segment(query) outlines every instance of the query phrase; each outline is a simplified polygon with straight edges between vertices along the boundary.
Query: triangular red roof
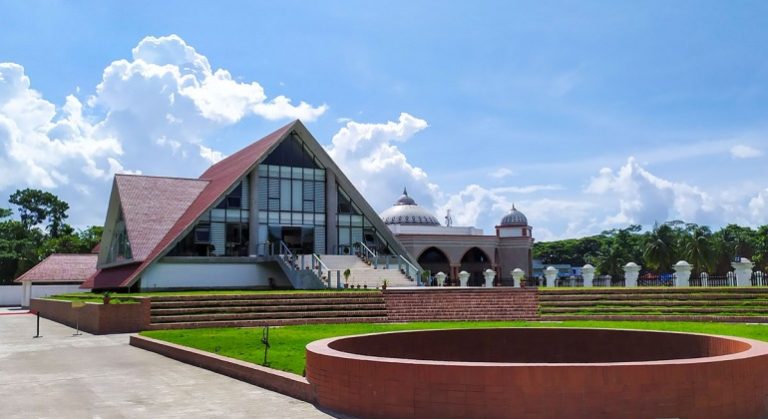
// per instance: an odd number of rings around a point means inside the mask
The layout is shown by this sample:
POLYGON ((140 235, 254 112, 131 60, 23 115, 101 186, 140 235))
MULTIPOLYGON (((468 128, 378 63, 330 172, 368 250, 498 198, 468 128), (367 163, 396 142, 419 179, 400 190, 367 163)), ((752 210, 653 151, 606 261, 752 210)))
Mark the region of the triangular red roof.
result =
POLYGON ((34 283, 80 282, 84 281, 90 276, 96 272, 96 268, 98 255, 94 254, 52 254, 15 280, 14 282, 30 281, 34 283))
MULTIPOLYGON (((146 241, 134 248, 134 234, 144 238, 145 228, 139 228, 137 222, 141 217, 134 216, 129 220, 128 211, 124 208, 128 233, 135 261, 142 263, 129 265, 125 267, 105 268, 91 278, 92 288, 98 289, 131 286, 138 278, 141 273, 193 227, 195 221, 224 196, 244 176, 282 139, 300 122, 296 120, 224 159, 212 166, 201 175, 197 182, 204 181, 205 186, 191 203, 187 204, 182 212, 170 226, 165 227, 163 236, 150 250, 146 252, 146 241), (109 271, 119 268, 121 272, 107 276, 109 271), (132 233, 131 228, 138 229, 139 233, 132 233), (130 273, 126 271, 132 266, 130 273), (133 220, 134 227, 131 226, 133 220)), ((151 228, 152 235, 161 233, 160 228, 151 228)), ((130 199, 141 198, 135 193, 130 199)), ((146 212, 141 208, 136 214, 146 212)), ((153 216, 147 212, 146 216, 153 216)), ((156 212, 164 209, 155 209, 156 212)), ((121 189, 121 202, 123 201, 121 189)))
POLYGON ((209 182, 193 179, 117 174, 115 179, 125 220, 126 228, 134 262, 145 260, 152 251, 206 187, 209 182))

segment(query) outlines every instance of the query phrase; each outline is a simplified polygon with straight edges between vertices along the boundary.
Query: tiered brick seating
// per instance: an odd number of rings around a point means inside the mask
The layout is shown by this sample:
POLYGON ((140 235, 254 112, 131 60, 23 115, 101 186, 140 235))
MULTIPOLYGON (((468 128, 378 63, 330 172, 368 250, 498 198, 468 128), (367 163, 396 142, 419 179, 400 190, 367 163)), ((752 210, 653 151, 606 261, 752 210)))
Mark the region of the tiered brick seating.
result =
POLYGON ((540 290, 540 299, 542 320, 640 320, 768 322, 768 288, 749 288, 719 287, 712 288, 581 288, 540 290))
POLYGON ((350 291, 346 292, 327 292, 275 294, 207 295, 151 297, 151 320, 150 329, 170 329, 216 327, 254 327, 268 325, 308 324, 313 323, 374 322, 383 322, 387 320, 384 301, 380 292, 375 291, 367 292, 350 291))

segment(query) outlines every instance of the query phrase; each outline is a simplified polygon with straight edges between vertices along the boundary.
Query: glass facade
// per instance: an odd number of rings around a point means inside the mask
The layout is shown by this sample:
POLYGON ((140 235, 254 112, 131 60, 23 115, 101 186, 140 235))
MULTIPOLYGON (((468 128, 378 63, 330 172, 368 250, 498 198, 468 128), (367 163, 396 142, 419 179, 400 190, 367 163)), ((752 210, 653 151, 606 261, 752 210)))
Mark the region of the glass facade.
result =
MULTIPOLYGON (((351 254, 355 243, 362 242, 371 249, 381 254, 391 254, 391 248, 356 204, 342 188, 335 184, 338 201, 336 212, 338 245, 328 243, 326 231, 326 170, 316 157, 295 134, 284 140, 256 169, 258 207, 254 209, 258 216, 254 223, 258 227, 255 235, 257 239, 256 254, 266 255, 282 241, 294 254, 351 254)), ((249 194, 251 189, 248 183, 252 177, 248 174, 230 193, 199 219, 193 230, 169 252, 168 256, 249 256, 249 194)))
POLYGON ((259 226, 258 237, 259 243, 278 243, 282 241, 295 253, 306 254, 313 253, 326 254, 326 216, 325 187, 326 175, 325 170, 314 155, 297 136, 293 135, 281 143, 258 167, 258 178, 259 226))
POLYGON ((258 167, 259 237, 259 243, 278 243, 282 240, 295 253, 325 253, 326 242, 325 233, 325 170, 318 168, 307 168, 284 166, 278 166, 262 164, 258 167))
POLYGON ((108 264, 113 263, 130 260, 132 259, 132 251, 128 237, 124 217, 121 209, 118 214, 118 220, 117 220, 110 245, 106 263, 108 264))
POLYGON ((350 254, 353 250, 354 243, 362 242, 369 248, 380 254, 388 254, 392 253, 388 244, 374 227, 368 218, 364 216, 358 205, 353 202, 349 196, 342 188, 337 185, 338 202, 337 215, 338 243, 338 249, 336 249, 338 254, 350 254))
POLYGON ((249 228, 249 193, 248 177, 246 177, 212 209, 204 214, 198 221, 194 229, 169 252, 168 256, 248 256, 249 228))

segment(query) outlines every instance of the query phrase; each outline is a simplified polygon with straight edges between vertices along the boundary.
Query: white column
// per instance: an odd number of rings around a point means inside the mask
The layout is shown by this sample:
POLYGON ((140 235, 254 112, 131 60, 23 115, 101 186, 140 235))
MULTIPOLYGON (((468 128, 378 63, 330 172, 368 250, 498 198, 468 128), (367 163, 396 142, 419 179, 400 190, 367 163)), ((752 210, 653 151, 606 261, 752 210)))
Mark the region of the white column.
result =
POLYGON ((545 269, 545 273, 544 274, 546 279, 547 285, 548 286, 555 287, 555 282, 557 277, 558 271, 555 267, 551 266, 550 266, 545 269))
POLYGON ((444 286, 445 279, 447 275, 441 271, 435 275, 438 287, 439 286, 440 287, 444 286))
POLYGON ((589 264, 585 264, 581 269, 583 279, 584 287, 593 287, 593 282, 595 270, 593 266, 589 264))
POLYGON ((641 266, 633 262, 628 262, 623 268, 625 275, 625 287, 637 287, 637 282, 641 266))
POLYGON ((32 291, 31 293, 32 282, 30 281, 22 281, 22 297, 21 306, 24 307, 29 307, 31 303, 31 299, 32 291))
POLYGON ((517 287, 522 287, 522 283, 524 279, 525 274, 523 270, 519 268, 516 268, 510 272, 517 287))
POLYGON ((754 266, 753 262, 746 258, 741 258, 739 262, 732 262, 731 264, 734 269, 734 271, 736 278, 736 282, 737 286, 751 286, 751 282, 752 270, 754 266))
POLYGON ((687 261, 681 260, 676 263, 673 267, 675 274, 675 287, 681 287, 689 285, 689 280, 691 273, 692 267, 687 261))
POLYGON ((468 285, 468 280, 470 276, 470 274, 469 273, 465 271, 461 271, 459 274, 460 286, 463 287, 467 287, 468 285))
POLYGON ((484 273, 485 283, 485 288, 489 288, 493 287, 493 282, 496 275, 495 271, 491 269, 487 269, 484 273))

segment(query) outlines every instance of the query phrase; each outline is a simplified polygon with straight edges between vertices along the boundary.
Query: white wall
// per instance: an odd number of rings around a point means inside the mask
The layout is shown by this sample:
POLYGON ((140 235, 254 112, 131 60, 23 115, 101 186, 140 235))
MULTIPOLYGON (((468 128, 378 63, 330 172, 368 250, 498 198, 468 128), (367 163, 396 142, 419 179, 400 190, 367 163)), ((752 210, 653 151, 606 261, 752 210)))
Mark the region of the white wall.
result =
POLYGON ((523 228, 521 227, 505 227, 499 229, 499 237, 505 238, 508 237, 523 237, 523 228))
POLYGON ((473 236, 481 236, 484 234, 482 230, 474 227, 466 227, 456 226, 452 227, 440 226, 430 226, 399 224, 391 224, 387 227, 396 235, 420 234, 427 235, 450 235, 473 236))
POLYGON ((209 262, 191 263, 187 262, 181 263, 165 263, 161 262, 150 266, 142 275, 140 288, 144 291, 150 291, 157 288, 236 288, 269 287, 268 278, 273 277, 277 286, 286 286, 290 285, 284 274, 276 264, 266 263, 213 263, 209 262))
MULTIPOLYGON (((36 285, 32 284, 32 298, 41 298, 58 294, 78 292, 85 292, 89 290, 80 289, 78 284, 67 285, 43 284, 36 285)), ((23 294, 21 285, 4 285, 0 287, 0 306, 17 306, 22 305, 23 294)))

